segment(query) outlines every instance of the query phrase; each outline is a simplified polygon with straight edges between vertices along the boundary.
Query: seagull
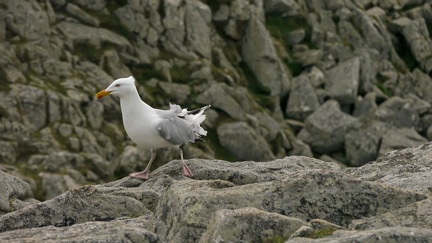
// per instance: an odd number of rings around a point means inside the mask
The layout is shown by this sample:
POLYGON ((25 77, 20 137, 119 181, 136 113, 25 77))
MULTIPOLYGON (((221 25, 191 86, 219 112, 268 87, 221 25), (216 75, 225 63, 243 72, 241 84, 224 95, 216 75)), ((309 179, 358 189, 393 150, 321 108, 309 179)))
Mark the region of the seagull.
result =
POLYGON ((151 153, 151 157, 144 171, 140 172, 131 173, 130 176, 135 178, 148 179, 151 165, 156 156, 156 149, 161 148, 172 147, 176 148, 180 156, 183 169, 183 175, 189 177, 193 177, 193 174, 186 164, 183 159, 183 152, 180 146, 198 140, 203 140, 200 138, 208 133, 199 125, 204 121, 206 116, 202 114, 206 109, 210 108, 210 105, 191 111, 182 108, 178 105, 170 104, 170 109, 166 110, 154 109, 143 101, 140 97, 135 85, 135 80, 133 76, 126 78, 120 78, 116 80, 105 89, 96 94, 96 98, 99 100, 108 95, 114 95, 119 97, 120 101, 123 123, 126 132, 133 142, 137 144, 140 148, 150 149, 151 153))

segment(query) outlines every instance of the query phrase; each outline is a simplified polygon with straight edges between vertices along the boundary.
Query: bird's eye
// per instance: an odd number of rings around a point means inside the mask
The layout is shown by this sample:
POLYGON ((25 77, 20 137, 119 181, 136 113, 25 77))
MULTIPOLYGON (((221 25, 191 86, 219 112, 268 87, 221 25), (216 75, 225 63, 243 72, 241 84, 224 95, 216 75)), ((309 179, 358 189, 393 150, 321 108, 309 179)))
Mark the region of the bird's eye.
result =
POLYGON ((120 84, 116 84, 115 87, 120 87, 120 84))

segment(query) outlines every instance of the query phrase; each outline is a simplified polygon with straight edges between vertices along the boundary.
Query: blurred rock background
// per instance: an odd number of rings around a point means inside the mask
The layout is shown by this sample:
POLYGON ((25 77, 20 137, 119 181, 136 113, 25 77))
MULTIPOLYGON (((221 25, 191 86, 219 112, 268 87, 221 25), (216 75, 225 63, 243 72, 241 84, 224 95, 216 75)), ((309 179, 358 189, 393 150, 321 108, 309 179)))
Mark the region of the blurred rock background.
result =
MULTIPOLYGON (((137 79, 139 92, 144 100, 154 107, 167 108, 169 101, 193 109, 210 103, 214 108, 207 111, 206 128, 209 132, 207 142, 184 146, 185 158, 215 158, 232 161, 250 160, 265 161, 292 155, 314 157, 348 166, 360 166, 392 150, 420 145, 432 139, 432 80, 430 76, 432 69, 432 5, 430 0, 216 0, 87 0, 2 0, 0 8, 0 169, 24 179, 39 200, 53 198, 71 187, 110 181, 144 168, 149 158, 149 152, 138 148, 127 138, 122 126, 119 103, 116 98, 109 97, 100 102, 94 100, 94 94, 107 86, 115 79, 132 75, 137 79)), ((155 167, 178 157, 174 151, 159 150, 155 167)))

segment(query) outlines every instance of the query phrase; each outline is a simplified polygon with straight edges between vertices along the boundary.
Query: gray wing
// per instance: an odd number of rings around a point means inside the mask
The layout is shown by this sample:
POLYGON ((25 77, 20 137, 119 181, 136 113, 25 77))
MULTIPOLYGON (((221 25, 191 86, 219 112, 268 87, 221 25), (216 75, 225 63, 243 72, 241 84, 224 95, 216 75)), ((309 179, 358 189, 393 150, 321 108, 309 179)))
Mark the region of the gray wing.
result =
POLYGON ((159 131, 159 135, 166 139, 169 142, 174 145, 179 145, 184 144, 190 142, 194 142, 195 138, 193 130, 187 122, 173 114, 173 115, 164 114, 166 115, 162 120, 157 126, 157 130, 159 131))

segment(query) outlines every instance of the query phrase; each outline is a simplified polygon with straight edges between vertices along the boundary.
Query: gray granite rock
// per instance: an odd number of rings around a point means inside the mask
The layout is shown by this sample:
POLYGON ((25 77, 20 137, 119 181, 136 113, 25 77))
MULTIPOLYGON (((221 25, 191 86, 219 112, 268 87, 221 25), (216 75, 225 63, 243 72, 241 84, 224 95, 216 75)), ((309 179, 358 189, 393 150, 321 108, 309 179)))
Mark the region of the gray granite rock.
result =
POLYGON ((286 109, 286 113, 288 117, 303 121, 305 118, 319 108, 319 102, 314 90, 310 82, 308 77, 305 75, 300 75, 293 79, 289 97, 286 109))
POLYGON ((8 232, 0 233, 0 240, 3 242, 60 242, 64 243, 73 241, 76 242, 105 242, 109 243, 122 242, 140 242, 153 243, 160 242, 157 235, 147 229, 143 228, 143 225, 147 225, 151 222, 145 216, 135 219, 119 219, 106 222, 92 222, 77 224, 67 227, 61 227, 49 226, 16 230, 8 232))
POLYGON ((181 239, 185 242, 196 242, 202 235, 217 211, 228 206, 232 209, 251 207, 304 220, 319 218, 344 226, 360 215, 374 215, 379 212, 388 212, 426 198, 424 194, 417 194, 375 184, 349 179, 338 172, 313 171, 292 174, 286 180, 233 187, 232 183, 221 181, 201 181, 197 183, 190 180, 184 180, 172 184, 160 199, 160 203, 155 212, 158 216, 155 230, 163 236, 163 240, 177 240, 181 239), (319 196, 312 196, 318 191, 319 196), (335 197, 336 194, 345 196, 341 197, 335 197), (203 219, 202 215, 207 215, 203 219))
POLYGON ((432 206, 432 200, 430 198, 414 203, 400 209, 375 216, 373 217, 356 220, 355 219, 349 227, 356 230, 368 230, 380 228, 392 227, 396 227, 400 226, 404 227, 425 228, 431 229, 432 223, 430 210, 432 206), (412 218, 416 218, 416 220, 412 220, 412 218))
POLYGON ((375 162, 367 164, 361 167, 357 168, 348 169, 348 173, 352 174, 358 178, 363 180, 380 182, 390 186, 416 191, 424 193, 429 193, 432 189, 432 182, 426 178, 430 178, 430 169, 432 166, 430 158, 432 143, 428 143, 414 148, 407 148, 402 150, 389 152, 378 158, 375 162))
POLYGON ((208 89, 199 95, 196 99, 196 101, 202 104, 211 104, 212 107, 220 109, 226 113, 230 116, 237 120, 246 120, 246 115, 243 109, 235 98, 229 95, 229 90, 233 88, 221 83, 216 83, 211 85, 208 89))
POLYGON ((387 133, 391 133, 395 132, 390 125, 383 122, 375 121, 367 121, 357 128, 351 130, 346 133, 345 138, 345 145, 346 157, 350 165, 356 166, 360 166, 368 162, 376 160, 381 151, 385 145, 384 145, 387 133))
POLYGON ((249 207, 232 210, 225 209, 217 211, 209 224, 208 228, 201 238, 200 242, 214 242, 218 241, 231 242, 239 241, 252 242, 262 242, 269 241, 278 237, 283 238, 287 238, 297 230, 297 229, 306 224, 306 223, 296 218, 287 217, 280 214, 270 213, 249 207))
POLYGON ((416 128, 419 122, 419 117, 417 112, 413 109, 413 105, 410 100, 399 98, 401 97, 394 96, 381 104, 375 112, 373 116, 377 119, 392 125, 399 127, 416 128))
POLYGON ((245 122, 236 122, 234 123, 226 123, 219 126, 217 130, 218 137, 220 142, 223 147, 231 153, 235 155, 239 160, 246 160, 267 161, 275 158, 275 157, 270 147, 263 137, 245 122))
POLYGON ((362 231, 336 231, 330 236, 318 239, 298 238, 293 238, 286 242, 293 243, 313 243, 317 242, 338 243, 361 242, 375 242, 379 239, 378 241, 391 242, 411 242, 415 243, 420 242, 429 242, 429 240, 432 235, 432 230, 420 228, 398 227, 388 228, 377 229, 362 231))
POLYGON ((333 99, 337 100, 340 104, 349 104, 353 103, 356 99, 359 86, 360 62, 359 58, 356 57, 354 58, 339 64, 337 66, 326 72, 325 77, 325 88, 328 92, 329 96, 333 99))
POLYGON ((245 34, 242 41, 242 55, 244 60, 251 70, 260 84, 268 89, 271 95, 279 95, 283 93, 285 88, 290 81, 288 75, 277 54, 270 36, 262 22, 254 18, 249 21, 245 34))
POLYGON ((1 182, 0 185, 0 210, 1 214, 11 212, 22 208, 29 205, 24 202, 28 199, 32 198, 33 194, 29 184, 18 178, 2 171, 0 171, 1 182), (13 203, 14 201, 19 202, 23 203, 13 203))
POLYGON ((89 221, 101 221, 110 220, 124 216, 135 217, 141 215, 145 215, 150 213, 141 202, 129 197, 123 196, 118 196, 106 194, 100 190, 93 186, 87 186, 85 187, 73 189, 51 200, 29 206, 20 210, 1 216, 0 231, 2 232, 17 229, 38 227, 51 225, 56 226, 69 226, 89 221))
POLYGON ((338 103, 334 100, 330 100, 325 103, 305 120, 305 128, 299 133, 298 138, 311 146, 312 150, 321 153, 339 150, 343 146, 346 130, 357 121, 357 119, 342 112, 338 103))
POLYGON ((425 20, 421 18, 421 19, 414 20, 405 27, 402 32, 415 58, 422 68, 426 73, 430 73, 432 70, 432 59, 430 58, 432 54, 432 41, 430 38, 428 30, 426 24, 425 20))
POLYGON ((396 150, 400 150, 406 148, 419 146, 423 144, 429 142, 414 130, 409 128, 401 128, 397 129, 388 131, 383 135, 379 151, 379 156, 383 155, 388 152, 396 150))

